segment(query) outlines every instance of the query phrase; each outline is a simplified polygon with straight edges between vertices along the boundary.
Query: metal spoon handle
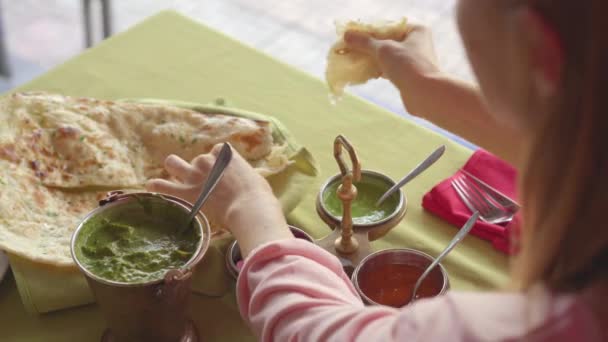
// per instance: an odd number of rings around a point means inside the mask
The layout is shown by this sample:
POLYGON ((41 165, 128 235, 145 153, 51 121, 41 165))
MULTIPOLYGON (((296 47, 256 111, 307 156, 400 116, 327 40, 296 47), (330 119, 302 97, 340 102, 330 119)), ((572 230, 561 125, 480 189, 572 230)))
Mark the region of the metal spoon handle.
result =
POLYGON ((400 181, 394 185, 381 196, 376 203, 377 207, 396 191, 403 186, 420 174, 437 161, 444 153, 446 148, 444 144, 438 148, 404 177, 400 181))
POLYGON ((190 224, 201 208, 223 175, 224 170, 229 163, 232 157, 232 150, 229 144, 224 143, 218 156, 211 170, 196 202, 195 202, 187 220, 186 227, 182 229, 184 230, 191 225, 190 224))
POLYGON ((428 275, 455 246, 467 235, 472 228, 479 217, 480 213, 476 210, 473 214, 463 226, 456 235, 450 242, 446 248, 441 253, 426 269, 417 281, 412 292, 411 301, 414 301, 417 292, 420 286, 423 281, 428 275))

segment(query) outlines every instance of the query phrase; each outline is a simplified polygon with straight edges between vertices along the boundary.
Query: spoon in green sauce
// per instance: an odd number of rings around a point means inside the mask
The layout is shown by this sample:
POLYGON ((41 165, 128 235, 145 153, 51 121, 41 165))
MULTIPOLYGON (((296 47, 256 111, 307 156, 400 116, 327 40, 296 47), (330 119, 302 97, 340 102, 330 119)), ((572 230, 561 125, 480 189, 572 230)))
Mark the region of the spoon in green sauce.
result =
POLYGON ((416 177, 437 161, 444 153, 446 148, 444 144, 438 148, 425 159, 398 182, 390 188, 379 198, 375 204, 376 206, 380 206, 384 201, 400 188, 416 177))
POLYGON ((194 204, 184 225, 180 228, 179 232, 182 233, 186 231, 190 227, 193 220, 221 178, 232 157, 232 149, 228 143, 224 143, 218 156, 202 188, 201 193, 194 204))

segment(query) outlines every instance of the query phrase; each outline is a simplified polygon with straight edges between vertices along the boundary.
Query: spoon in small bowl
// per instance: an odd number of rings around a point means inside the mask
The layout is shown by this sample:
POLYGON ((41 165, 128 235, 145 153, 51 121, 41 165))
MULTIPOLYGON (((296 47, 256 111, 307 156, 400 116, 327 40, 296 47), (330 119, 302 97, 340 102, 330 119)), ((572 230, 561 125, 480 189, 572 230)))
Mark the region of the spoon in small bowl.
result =
POLYGON ((232 158, 232 149, 228 143, 224 143, 218 156, 202 188, 200 195, 194 204, 184 225, 180 228, 180 232, 185 232, 191 225, 191 223, 221 178, 225 169, 228 165, 232 158))
POLYGON ((377 206, 379 206, 389 197, 396 191, 405 185, 424 171, 438 160, 444 153, 446 148, 444 144, 438 148, 425 159, 398 182, 390 188, 379 198, 375 204, 377 206))
POLYGON ((434 261, 429 265, 418 279, 413 289, 411 297, 410 303, 417 299, 416 296, 417 292, 423 281, 430 273, 444 258, 470 231, 479 217, 480 213, 476 210, 473 214, 462 227, 453 239, 452 239, 448 245, 434 261))

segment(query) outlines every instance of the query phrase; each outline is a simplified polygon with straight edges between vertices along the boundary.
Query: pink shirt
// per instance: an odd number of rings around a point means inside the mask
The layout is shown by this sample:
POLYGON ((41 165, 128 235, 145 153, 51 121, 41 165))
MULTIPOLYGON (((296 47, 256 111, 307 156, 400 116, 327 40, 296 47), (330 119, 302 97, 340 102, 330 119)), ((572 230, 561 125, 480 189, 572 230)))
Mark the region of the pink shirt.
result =
POLYGON ((314 245, 299 239, 290 239, 262 245, 252 252, 245 262, 237 283, 237 294, 241 313, 261 341, 467 341, 512 341, 524 339, 531 341, 602 341, 600 325, 581 299, 573 295, 553 295, 539 286, 529 294, 498 292, 481 293, 452 291, 443 296, 419 300, 415 304, 399 309, 381 306, 364 306, 337 259, 329 253, 314 245))

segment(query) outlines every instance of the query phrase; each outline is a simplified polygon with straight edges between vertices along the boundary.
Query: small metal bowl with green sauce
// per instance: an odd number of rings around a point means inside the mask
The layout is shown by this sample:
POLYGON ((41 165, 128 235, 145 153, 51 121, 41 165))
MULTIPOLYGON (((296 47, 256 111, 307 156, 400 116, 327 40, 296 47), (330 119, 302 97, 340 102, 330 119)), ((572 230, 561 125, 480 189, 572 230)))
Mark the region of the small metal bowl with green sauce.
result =
POLYGON ((181 231, 192 207, 189 203, 176 197, 146 192, 136 193, 113 192, 100 202, 100 206, 88 214, 79 225, 73 235, 71 243, 72 256, 87 281, 106 320, 109 329, 104 334, 101 341, 176 341, 185 338, 189 341, 197 341, 196 329, 187 316, 187 310, 193 269, 202 258, 209 246, 211 234, 209 223, 203 214, 199 213, 186 231, 181 231))
MULTIPOLYGON (((379 207, 374 204, 395 182, 391 178, 381 173, 369 170, 361 170, 361 181, 354 183, 357 190, 357 196, 351 204, 352 211, 353 229, 357 231, 368 231, 370 240, 374 240, 383 236, 403 219, 406 211, 406 198, 401 190, 397 191, 384 201, 379 207)), ((317 214, 331 227, 339 226, 342 214, 342 203, 338 197, 336 192, 342 181, 342 174, 336 174, 322 185, 317 198, 316 204, 317 214)))

